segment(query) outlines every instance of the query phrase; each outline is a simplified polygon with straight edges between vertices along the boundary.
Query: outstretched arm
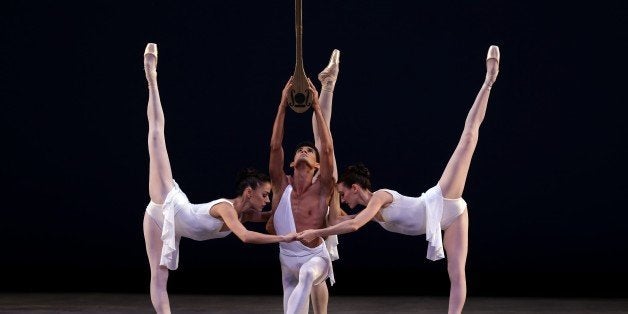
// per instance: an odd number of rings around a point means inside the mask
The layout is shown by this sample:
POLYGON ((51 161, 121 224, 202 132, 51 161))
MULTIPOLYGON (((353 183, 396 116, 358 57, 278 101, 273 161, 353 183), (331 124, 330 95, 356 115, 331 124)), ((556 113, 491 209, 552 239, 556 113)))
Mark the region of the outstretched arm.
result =
POLYGON ((283 191, 287 185, 287 181, 285 173, 283 169, 284 163, 284 153, 282 145, 283 139, 285 114, 287 105, 287 101, 289 93, 293 85, 293 77, 291 76, 283 89, 281 98, 274 123, 270 146, 269 177, 270 175, 273 195, 271 213, 267 222, 266 229, 268 232, 274 234, 275 230, 272 224, 272 216, 277 207, 283 191))
POLYGON ((316 120, 316 134, 320 140, 320 147, 319 151, 320 155, 320 174, 319 178, 322 186, 328 187, 325 193, 331 193, 331 189, 335 184, 335 180, 333 175, 334 161, 334 154, 333 143, 330 131, 323 116, 319 100, 319 96, 317 91, 310 79, 308 80, 309 89, 313 96, 313 104, 312 106, 316 120))
POLYGON ((218 214, 229 228, 241 241, 245 243, 262 244, 294 241, 296 234, 292 233, 284 235, 270 235, 248 230, 239 220, 236 211, 230 204, 224 203, 220 203, 213 206, 214 212, 218 214))
POLYGON ((363 210, 352 219, 349 219, 338 223, 338 224, 321 229, 312 229, 303 231, 298 234, 297 240, 311 241, 318 237, 325 237, 333 235, 343 234, 356 231, 362 227, 374 217, 384 204, 390 203, 392 201, 392 197, 389 193, 382 191, 378 192, 375 192, 365 209, 363 210))
MULTIPOLYGON (((333 93, 324 89, 322 89, 320 94, 319 101, 320 106, 323 118, 327 126, 331 131, 331 123, 332 107, 333 93)), ((319 135, 317 124, 317 115, 315 111, 312 116, 312 127, 315 144, 316 148, 320 151, 322 150, 321 139, 319 135)), ((336 159, 334 156, 333 163, 333 170, 332 177, 337 181, 338 175, 336 159)))

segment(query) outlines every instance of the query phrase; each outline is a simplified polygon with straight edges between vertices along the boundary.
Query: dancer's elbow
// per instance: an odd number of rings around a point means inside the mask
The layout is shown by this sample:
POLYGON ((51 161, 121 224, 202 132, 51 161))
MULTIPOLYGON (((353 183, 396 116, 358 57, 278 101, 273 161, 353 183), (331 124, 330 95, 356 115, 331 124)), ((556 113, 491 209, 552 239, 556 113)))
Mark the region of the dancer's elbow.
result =
POLYGON ((282 141, 278 140, 271 140, 270 147, 271 152, 277 152, 281 150, 282 148, 282 141))
POLYGON ((348 227, 348 231, 350 232, 354 232, 360 229, 361 225, 353 219, 351 220, 349 220, 348 227))

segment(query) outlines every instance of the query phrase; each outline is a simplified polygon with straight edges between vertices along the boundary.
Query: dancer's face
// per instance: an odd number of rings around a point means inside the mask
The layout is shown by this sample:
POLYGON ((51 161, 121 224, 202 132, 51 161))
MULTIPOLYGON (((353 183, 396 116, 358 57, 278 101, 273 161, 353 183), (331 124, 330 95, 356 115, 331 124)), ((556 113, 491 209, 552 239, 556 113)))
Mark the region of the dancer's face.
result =
POLYGON ((292 164, 293 167, 296 167, 299 163, 303 163, 304 162, 311 166, 312 167, 317 167, 318 164, 315 150, 311 147, 307 146, 302 146, 297 149, 295 153, 294 160, 292 164))
POLYGON ((255 210, 261 211, 270 201, 269 196, 271 192, 271 186, 270 182, 265 182, 260 184, 257 188, 252 190, 251 193, 250 203, 255 210))
POLYGON ((346 204, 352 209, 358 204, 357 194, 357 189, 351 187, 347 187, 344 183, 338 183, 337 186, 340 198, 341 203, 345 203, 346 204))

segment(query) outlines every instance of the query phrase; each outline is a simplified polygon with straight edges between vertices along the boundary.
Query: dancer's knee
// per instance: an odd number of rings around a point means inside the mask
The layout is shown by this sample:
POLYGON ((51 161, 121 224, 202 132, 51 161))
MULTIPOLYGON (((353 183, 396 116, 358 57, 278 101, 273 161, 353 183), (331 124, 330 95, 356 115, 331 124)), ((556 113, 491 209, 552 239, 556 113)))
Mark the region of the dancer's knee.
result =
POLYGON ((151 271, 151 286, 152 286, 157 289, 166 291, 167 286, 168 276, 169 274, 167 269, 165 269, 161 266, 159 266, 159 268, 151 271))
POLYGON ((149 129, 148 136, 148 143, 149 147, 154 147, 163 143, 165 137, 163 125, 155 123, 153 123, 149 129))
POLYGON ((167 290, 167 276, 159 275, 151 275, 151 285, 150 289, 151 295, 151 301, 155 309, 156 313, 165 313, 170 314, 170 309, 169 300, 167 290))
POLYGON ((450 280, 451 283, 455 283, 464 282, 466 279, 466 274, 464 266, 464 263, 450 262, 447 267, 448 273, 450 280))
POLYGON ((302 267, 299 273, 299 282, 301 283, 312 284, 316 278, 318 272, 313 269, 314 268, 302 267))
POLYGON ((460 144, 465 146, 468 147, 475 147, 478 141, 479 135, 479 123, 477 126, 473 126, 464 131, 460 139, 460 144))

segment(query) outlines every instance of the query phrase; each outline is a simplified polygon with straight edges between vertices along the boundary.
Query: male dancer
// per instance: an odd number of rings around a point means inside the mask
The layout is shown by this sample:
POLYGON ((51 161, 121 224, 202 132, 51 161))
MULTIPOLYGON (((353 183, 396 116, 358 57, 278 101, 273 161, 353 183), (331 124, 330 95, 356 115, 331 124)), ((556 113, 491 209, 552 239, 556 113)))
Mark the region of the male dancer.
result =
MULTIPOLYGON (((284 88, 273 128, 269 169, 274 197, 272 205, 273 211, 272 223, 276 233, 280 235, 326 225, 329 199, 335 186, 334 171, 334 155, 332 138, 321 109, 318 93, 308 78, 309 88, 314 100, 312 107, 315 115, 316 136, 320 139, 320 152, 313 143, 305 142, 297 146, 291 166, 294 170, 291 177, 284 172, 284 153, 282 145, 285 114, 289 92, 292 87, 292 77, 284 88)), ((284 313, 308 313, 309 296, 313 286, 324 283, 328 277, 332 286, 334 281, 330 255, 322 238, 317 238, 309 242, 294 242, 290 245, 280 245, 280 258, 284 291, 284 313)))

